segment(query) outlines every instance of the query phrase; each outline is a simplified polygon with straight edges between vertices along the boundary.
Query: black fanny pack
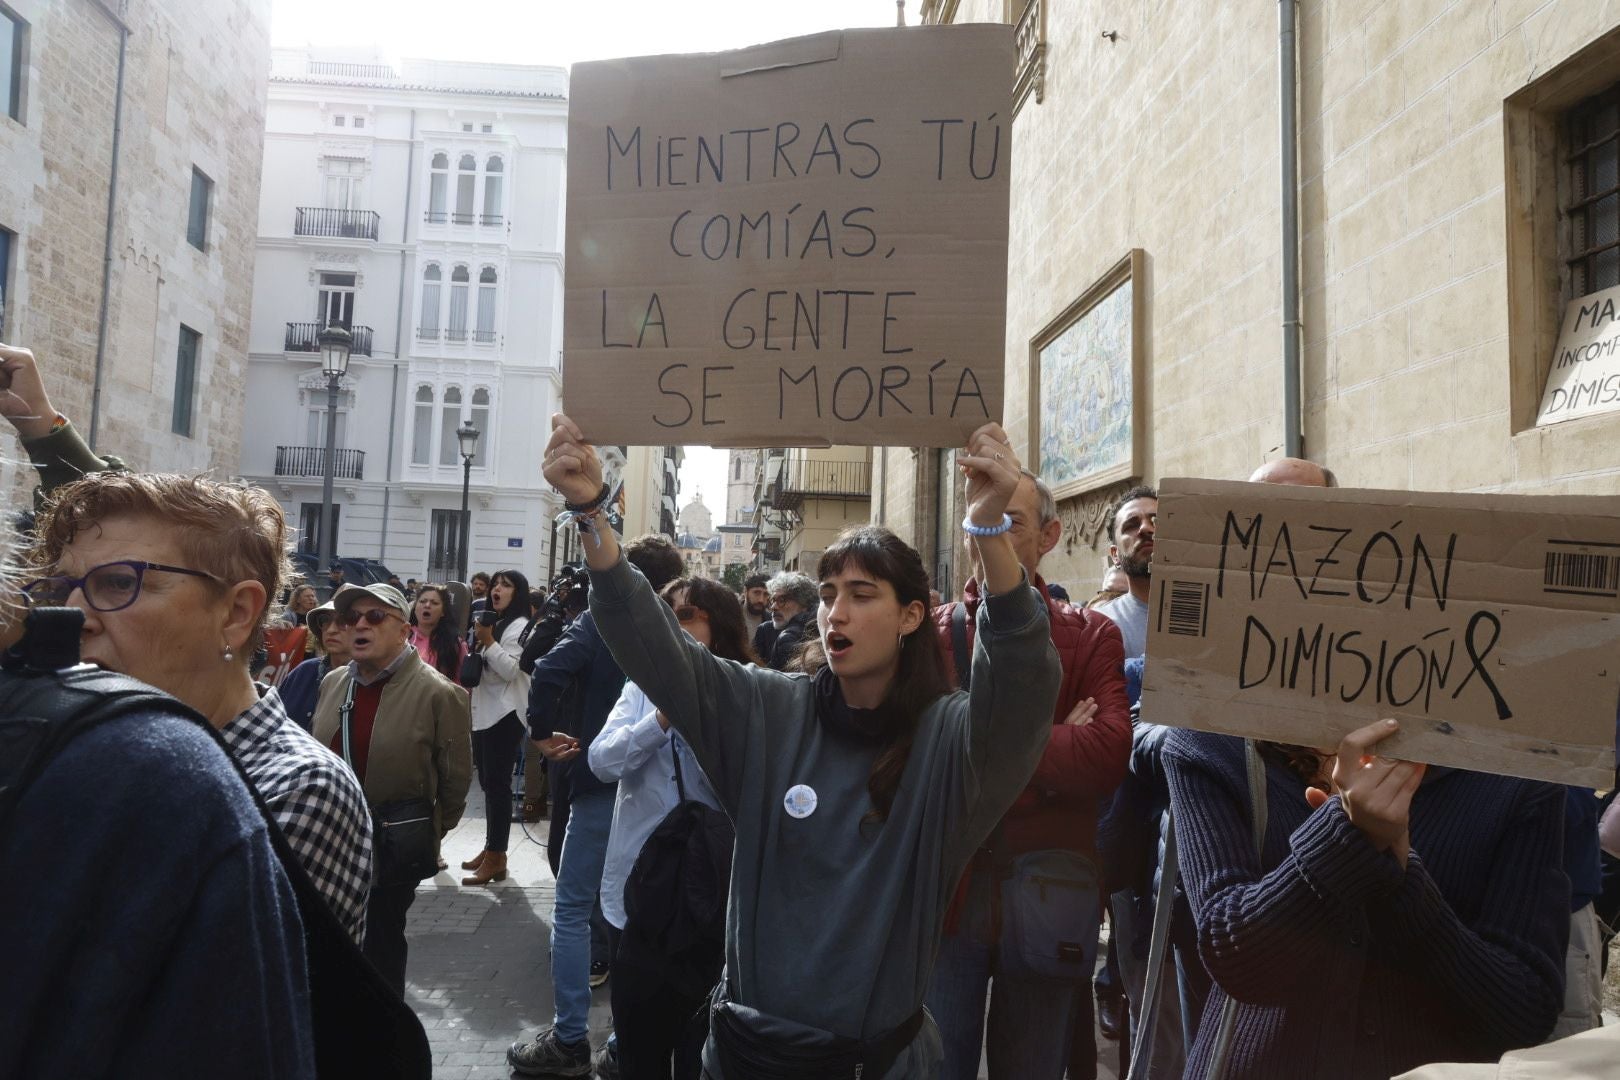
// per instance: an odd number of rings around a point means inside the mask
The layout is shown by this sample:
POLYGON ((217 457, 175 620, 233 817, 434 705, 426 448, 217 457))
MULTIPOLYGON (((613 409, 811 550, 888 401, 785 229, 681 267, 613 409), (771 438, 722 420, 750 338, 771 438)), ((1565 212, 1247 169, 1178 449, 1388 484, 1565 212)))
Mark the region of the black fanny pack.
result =
POLYGON ((710 1015, 712 1045, 726 1080, 882 1080, 903 1050, 912 1043, 924 1022, 926 1011, 921 1007, 901 1024, 868 1040, 850 1039, 769 1017, 747 1008, 742 1011, 766 1023, 752 1022, 726 996, 723 983, 711 994, 710 1015), (768 1026, 781 1028, 781 1038, 760 1029, 768 1026))

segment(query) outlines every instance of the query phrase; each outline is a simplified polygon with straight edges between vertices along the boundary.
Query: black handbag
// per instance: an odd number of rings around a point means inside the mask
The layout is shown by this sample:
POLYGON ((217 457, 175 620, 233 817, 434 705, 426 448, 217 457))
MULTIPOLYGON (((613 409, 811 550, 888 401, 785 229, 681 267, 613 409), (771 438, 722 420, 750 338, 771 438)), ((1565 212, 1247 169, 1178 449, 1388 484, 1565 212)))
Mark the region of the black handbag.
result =
MULTIPOLYGON (((424 798, 412 798, 380 804, 371 809, 373 825, 373 885, 383 887, 417 883, 438 873, 438 833, 431 800, 424 798)), ((351 748, 351 721, 355 683, 351 677, 340 709, 343 759, 354 770, 351 748)))
POLYGON ((476 687, 480 683, 484 664, 481 654, 477 649, 470 633, 469 635, 467 655, 462 659, 459 672, 458 681, 461 686, 468 689, 476 687))

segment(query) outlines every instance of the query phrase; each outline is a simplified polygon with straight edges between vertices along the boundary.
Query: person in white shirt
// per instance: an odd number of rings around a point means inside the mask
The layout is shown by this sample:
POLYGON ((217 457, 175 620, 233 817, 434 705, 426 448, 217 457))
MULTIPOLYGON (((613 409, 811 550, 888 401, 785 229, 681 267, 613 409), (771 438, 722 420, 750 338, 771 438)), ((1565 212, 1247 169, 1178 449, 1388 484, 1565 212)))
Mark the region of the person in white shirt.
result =
MULTIPOLYGON (((626 938, 625 885, 645 842, 683 798, 720 811, 720 801, 687 745, 633 682, 627 682, 601 733, 591 743, 587 762, 599 779, 619 783, 600 892, 603 913, 615 932, 612 990, 615 1037, 600 1053, 615 1058, 625 1075, 672 1075, 675 1080, 697 1080, 706 1025, 691 1022, 704 1000, 674 985, 642 940, 626 938)), ((760 663, 749 641, 741 607, 726 586, 703 577, 672 581, 661 593, 687 634, 718 656, 746 663, 760 663)), ((718 946, 712 959, 716 975, 724 957, 718 946)))
POLYGON ((461 880, 463 885, 482 885, 507 878, 507 847, 511 825, 513 773, 524 731, 522 718, 527 707, 530 679, 518 666, 523 647, 520 639, 529 622, 529 586, 526 577, 515 569, 495 573, 488 591, 488 609, 475 616, 473 647, 482 660, 481 678, 472 691, 472 740, 478 780, 485 794, 486 844, 478 856, 462 865, 474 874, 461 880))
POLYGON ((1120 628, 1126 659, 1145 655, 1147 627, 1147 605, 1151 582, 1151 567, 1155 536, 1158 501, 1155 488, 1142 485, 1127 490, 1116 505, 1109 519, 1110 558, 1124 571, 1129 583, 1129 591, 1109 602, 1097 605, 1094 609, 1109 617, 1120 628))

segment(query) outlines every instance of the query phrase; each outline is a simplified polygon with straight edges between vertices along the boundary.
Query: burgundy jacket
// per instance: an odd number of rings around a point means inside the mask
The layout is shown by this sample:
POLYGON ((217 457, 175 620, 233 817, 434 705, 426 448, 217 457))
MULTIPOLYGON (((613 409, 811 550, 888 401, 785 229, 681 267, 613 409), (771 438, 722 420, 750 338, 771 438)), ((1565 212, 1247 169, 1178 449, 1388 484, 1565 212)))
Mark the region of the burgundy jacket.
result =
MULTIPOLYGON (((1034 581, 1047 603, 1053 643, 1061 662, 1062 676, 1050 740, 1034 775, 1002 821, 1003 843, 1010 852, 1061 849, 1078 851, 1095 860, 1099 801, 1113 792, 1126 772, 1131 743, 1131 726, 1123 670, 1123 642, 1117 626, 1105 616, 1050 599, 1039 576, 1034 581), (1089 696, 1099 703, 1093 721, 1081 727, 1063 723, 1077 703, 1089 696)), ((957 686, 951 630, 953 603, 934 609, 933 614, 947 673, 953 687, 957 686)), ((968 613, 968 643, 971 650, 979 599, 977 582, 970 579, 963 593, 968 613)))

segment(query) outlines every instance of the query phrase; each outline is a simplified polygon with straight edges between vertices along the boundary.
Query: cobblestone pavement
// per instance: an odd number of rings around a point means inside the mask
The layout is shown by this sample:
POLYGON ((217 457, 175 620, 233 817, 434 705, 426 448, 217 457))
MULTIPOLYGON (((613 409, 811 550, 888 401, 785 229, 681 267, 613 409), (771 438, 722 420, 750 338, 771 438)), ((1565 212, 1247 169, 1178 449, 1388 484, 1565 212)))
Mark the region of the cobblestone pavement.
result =
MULTIPOLYGON (((514 1039, 530 1037, 553 1020, 549 962, 549 929, 555 885, 546 856, 547 820, 523 829, 514 823, 509 846, 509 879, 483 887, 462 887, 460 863, 482 850, 485 830, 481 792, 471 792, 468 813, 442 846, 450 869, 423 883, 408 917, 407 999, 424 1024, 433 1050, 436 1080, 505 1080, 512 1076, 504 1056, 514 1039)), ((601 1046, 611 1029, 608 985, 594 991, 590 1025, 592 1046, 601 1046)), ((1115 1080, 1117 1045, 1099 1037, 1099 1080, 1115 1080)))
MULTIPOLYGON (((512 1075, 505 1061, 506 1048, 517 1038, 530 1036, 551 1022, 553 1014, 548 945, 554 883, 544 848, 547 821, 527 827, 533 843, 515 823, 510 843, 508 880, 482 887, 462 887, 460 863, 482 850, 485 830, 481 794, 475 790, 462 823, 445 839, 444 856, 451 869, 422 884, 408 918, 407 999, 427 1029, 434 1056, 435 1080, 503 1080, 512 1075)), ((592 1045, 601 1045, 610 1029, 607 985, 595 991, 591 1015, 592 1045)))

